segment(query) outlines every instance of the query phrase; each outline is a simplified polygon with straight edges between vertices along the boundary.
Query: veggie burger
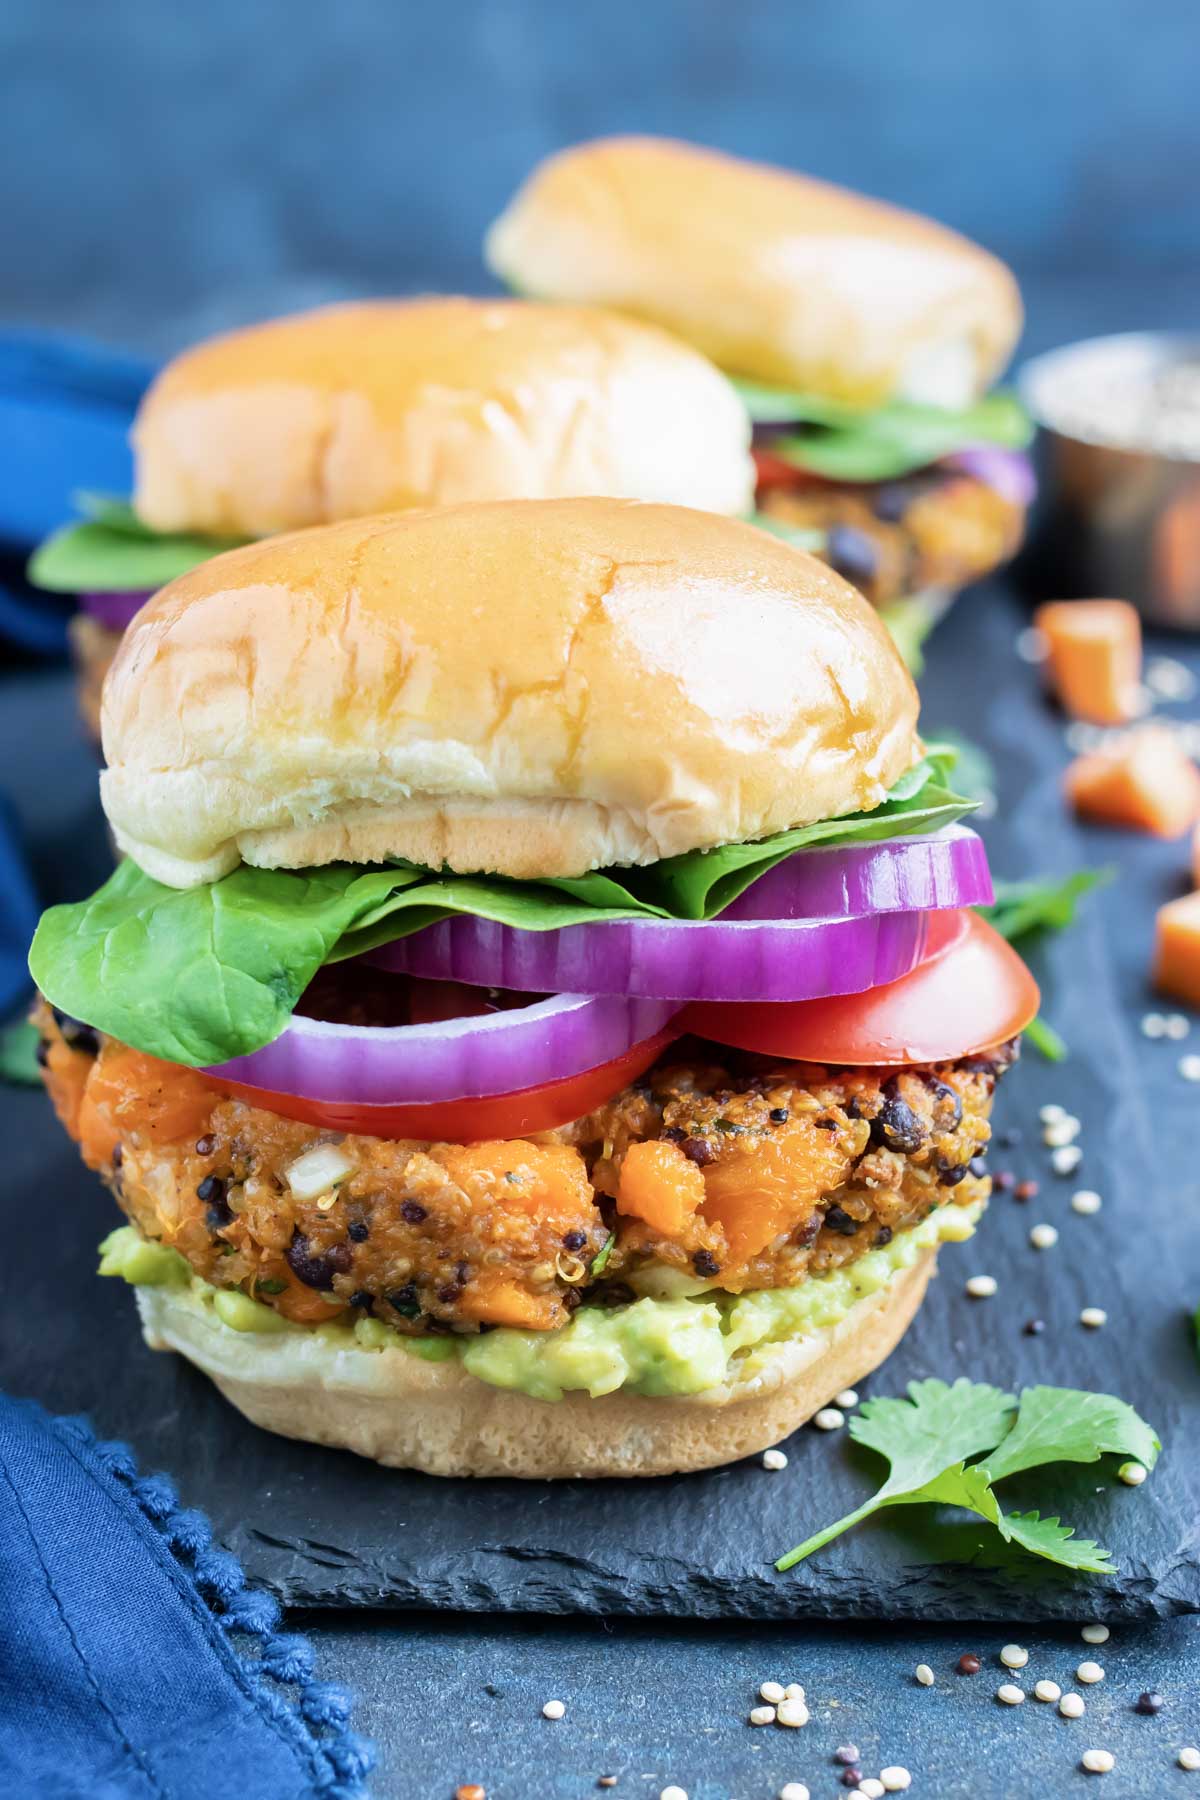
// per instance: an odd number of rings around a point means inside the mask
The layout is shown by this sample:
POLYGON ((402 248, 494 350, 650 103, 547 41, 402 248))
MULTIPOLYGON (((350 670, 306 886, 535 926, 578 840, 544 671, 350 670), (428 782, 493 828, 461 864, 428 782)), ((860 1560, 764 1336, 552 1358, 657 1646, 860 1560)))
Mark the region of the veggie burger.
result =
POLYGON ((448 297, 344 304, 272 321, 206 341, 170 363, 151 386, 134 424, 135 490, 131 500, 80 496, 87 517, 53 535, 34 556, 29 573, 35 585, 80 596, 72 633, 85 719, 98 734, 101 683, 125 628, 152 590, 243 540, 386 510, 502 498, 548 498, 600 493, 742 514, 752 507, 754 480, 747 409, 726 380, 695 350, 651 326, 588 307, 448 297))
POLYGON ((717 1465, 775 1443, 890 1353, 920 1303, 942 1241, 968 1238, 990 1188, 983 1164, 993 1090, 1038 1002, 1024 965, 972 908, 992 897, 986 860, 943 752, 919 740, 914 684, 872 607, 828 566, 745 522, 669 505, 578 499, 495 502, 377 516, 285 535, 207 560, 150 599, 129 627, 104 690, 102 802, 125 859, 98 894, 44 915, 32 949, 45 1080, 60 1116, 127 1216, 104 1244, 101 1271, 134 1284, 147 1340, 195 1362, 249 1418, 270 1429, 440 1474, 641 1475, 717 1465))
POLYGON ((536 168, 488 235, 486 253, 493 270, 517 290, 545 298, 607 305, 667 328, 694 344, 738 379, 755 421, 760 507, 779 529, 793 532, 880 606, 909 654, 955 591, 1006 561, 1018 546, 1034 482, 1024 451, 1032 428, 1013 395, 986 392, 1011 355, 1023 319, 1018 289, 1006 266, 971 242, 934 222, 801 175, 667 139, 619 136, 565 149, 536 168))

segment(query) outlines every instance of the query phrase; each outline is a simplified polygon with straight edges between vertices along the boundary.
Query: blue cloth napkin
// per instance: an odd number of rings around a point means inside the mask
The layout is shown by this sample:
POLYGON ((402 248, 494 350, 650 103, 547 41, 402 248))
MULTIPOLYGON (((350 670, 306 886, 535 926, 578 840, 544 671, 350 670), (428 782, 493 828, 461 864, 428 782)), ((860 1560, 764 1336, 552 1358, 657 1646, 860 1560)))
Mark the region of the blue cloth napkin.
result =
POLYGON ((39 913, 38 900, 15 813, 5 796, 0 793, 0 1022, 7 1021, 33 992, 27 966, 27 953, 39 913))
POLYGON ((360 1795, 372 1761, 369 1747, 348 1730, 349 1700, 342 1691, 315 1681, 311 1648, 304 1638, 280 1631, 279 1609, 270 1596, 247 1586, 238 1560, 213 1545, 205 1516, 180 1507, 172 1482, 163 1475, 139 1476, 128 1446, 96 1442, 85 1420, 52 1418, 34 1404, 0 1396, 0 1791, 15 1796, 87 1796, 87 1800, 283 1800, 360 1795))
POLYGON ((22 577, 23 561, 42 538, 72 515, 72 495, 79 489, 126 495, 133 484, 128 434, 135 409, 155 370, 149 361, 88 341, 25 331, 0 332, 0 441, 8 451, 0 493, 0 544, 5 548, 0 568, 0 637, 28 654, 65 654, 69 604, 29 588, 22 577))

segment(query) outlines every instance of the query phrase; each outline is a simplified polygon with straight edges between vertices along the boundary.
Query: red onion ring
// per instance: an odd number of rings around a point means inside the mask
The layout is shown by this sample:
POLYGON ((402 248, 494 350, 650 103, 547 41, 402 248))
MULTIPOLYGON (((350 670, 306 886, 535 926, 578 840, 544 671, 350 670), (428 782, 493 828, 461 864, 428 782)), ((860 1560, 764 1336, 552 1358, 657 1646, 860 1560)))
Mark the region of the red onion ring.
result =
POLYGON ((80 609, 98 622, 106 629, 116 633, 123 633, 141 608, 151 596, 151 590, 135 591, 85 591, 78 595, 80 609))
POLYGON ((991 904, 994 895, 985 847, 976 832, 957 823, 938 832, 906 839, 799 851, 764 874, 720 914, 721 922, 740 920, 834 919, 868 917, 881 912, 939 910, 991 904))
POLYGON ((568 991, 669 1001, 751 999, 783 1002, 863 991, 909 973, 924 956, 928 914, 923 911, 885 912, 862 918, 686 922, 645 919, 600 922, 542 932, 518 930, 470 915, 455 916, 372 952, 367 960, 388 971, 525 991, 568 991))
POLYGON ((1030 459, 1024 453, 994 445, 981 444, 953 453, 944 459, 945 465, 960 470, 991 487, 1013 505, 1024 509, 1031 505, 1036 495, 1036 480, 1030 459))
POLYGON ((677 1010, 672 1003, 565 992, 526 1007, 422 1025, 367 1027, 332 1023, 294 1014, 281 1036, 259 1050, 206 1070, 211 1076, 314 1100, 382 1105, 482 1098, 566 1079, 618 1058, 638 1043, 659 1033, 677 1010))

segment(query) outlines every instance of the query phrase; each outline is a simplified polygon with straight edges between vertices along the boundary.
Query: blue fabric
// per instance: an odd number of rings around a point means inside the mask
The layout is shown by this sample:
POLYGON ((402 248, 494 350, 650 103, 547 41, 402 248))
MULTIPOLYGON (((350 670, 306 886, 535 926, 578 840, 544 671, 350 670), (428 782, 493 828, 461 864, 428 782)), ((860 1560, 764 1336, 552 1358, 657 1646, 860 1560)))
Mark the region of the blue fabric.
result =
POLYGON ((26 958, 39 912, 38 902, 15 813, 6 798, 0 793, 0 1021, 6 1020, 32 991, 26 958))
POLYGON ((347 1729, 350 1701, 342 1691, 314 1680, 312 1651, 304 1638, 279 1631, 279 1607, 266 1593, 247 1588, 237 1559, 214 1547, 204 1515, 180 1508, 172 1482, 163 1475, 141 1476, 126 1445, 97 1443, 84 1420, 52 1418, 33 1404, 0 1396, 0 1791, 16 1796, 86 1796, 92 1800, 307 1800, 310 1795, 337 1800, 360 1793, 372 1761, 370 1749, 347 1729))
POLYGON ((154 371, 151 363, 91 342, 28 332, 0 333, 0 441, 6 448, 4 478, 0 485, 0 542, 8 553, 0 570, 0 638, 22 651, 40 655, 64 655, 70 605, 28 587, 21 574, 24 558, 51 530, 71 518, 73 494, 81 489, 125 495, 133 485, 128 433, 136 407, 154 371))

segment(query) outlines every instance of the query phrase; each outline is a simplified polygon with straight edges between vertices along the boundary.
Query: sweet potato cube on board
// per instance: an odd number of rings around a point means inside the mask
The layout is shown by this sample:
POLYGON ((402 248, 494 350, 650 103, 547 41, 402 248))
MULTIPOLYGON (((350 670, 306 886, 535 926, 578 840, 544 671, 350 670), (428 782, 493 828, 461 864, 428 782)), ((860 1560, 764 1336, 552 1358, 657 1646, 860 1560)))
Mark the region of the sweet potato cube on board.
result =
POLYGON ((1154 984, 1160 991, 1194 1007, 1200 1007, 1200 892, 1194 892, 1160 907, 1156 916, 1156 938, 1153 976, 1154 984))
POLYGON ((1173 735, 1162 727, 1150 725, 1137 729, 1115 745, 1076 758, 1066 772, 1067 793, 1079 817, 1093 822, 1137 830, 1166 838, 1179 837, 1200 819, 1200 773, 1173 735))
POLYGON ((1098 599, 1054 602, 1038 607, 1033 620, 1048 642, 1048 673, 1061 704, 1071 717, 1103 725, 1121 725, 1137 717, 1142 658, 1140 619, 1133 605, 1121 600, 1098 599))

